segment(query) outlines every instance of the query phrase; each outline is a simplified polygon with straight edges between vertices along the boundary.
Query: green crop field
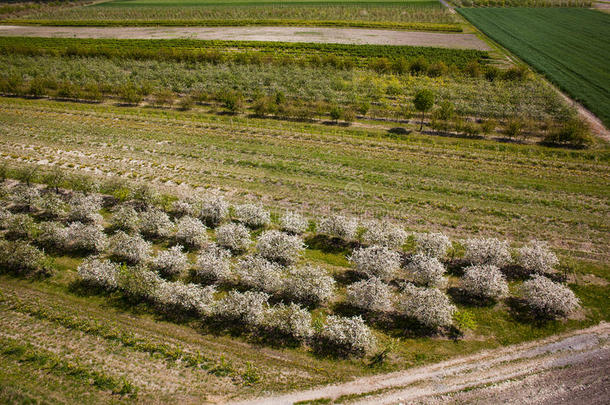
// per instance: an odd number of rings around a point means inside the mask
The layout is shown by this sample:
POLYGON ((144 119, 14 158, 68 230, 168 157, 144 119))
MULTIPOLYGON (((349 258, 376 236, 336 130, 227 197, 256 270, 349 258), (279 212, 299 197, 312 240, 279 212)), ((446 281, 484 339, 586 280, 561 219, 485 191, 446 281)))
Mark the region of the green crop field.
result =
POLYGON ((292 1, 230 1, 198 0, 174 2, 137 0, 135 1, 111 1, 82 6, 43 8, 21 13, 16 21, 51 25, 55 24, 64 25, 195 25, 208 26, 231 25, 300 25, 378 27, 430 30, 461 30, 458 19, 436 0, 386 1, 292 1))
POLYGON ((610 126, 610 70, 608 70, 608 56, 610 52, 610 15, 596 11, 580 9, 459 9, 460 13, 485 33, 539 71, 560 88, 584 105, 604 122, 606 126, 610 126))

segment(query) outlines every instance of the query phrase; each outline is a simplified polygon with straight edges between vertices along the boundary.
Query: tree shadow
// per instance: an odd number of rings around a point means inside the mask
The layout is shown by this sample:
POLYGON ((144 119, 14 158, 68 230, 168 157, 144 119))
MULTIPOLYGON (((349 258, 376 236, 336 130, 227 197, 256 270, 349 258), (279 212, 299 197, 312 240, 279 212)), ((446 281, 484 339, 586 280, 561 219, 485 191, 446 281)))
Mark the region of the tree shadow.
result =
POLYGON ((387 318, 387 322, 383 325, 379 325, 379 327, 385 326, 385 330, 389 336, 397 338, 419 338, 437 336, 440 331, 436 328, 432 328, 425 325, 413 318, 398 315, 396 316, 391 316, 387 318))
POLYGON ((519 323, 528 324, 532 324, 538 327, 543 327, 553 320, 552 318, 543 315, 535 311, 527 305, 526 301, 522 298, 516 297, 508 297, 505 301, 508 308, 508 312, 511 318, 519 323))
POLYGON ((348 269, 344 271, 334 275, 335 280, 340 284, 344 285, 348 285, 368 278, 366 276, 351 269, 348 269))
POLYGON ((468 294, 462 289, 458 287, 451 287, 447 289, 447 294, 451 297, 454 302, 461 304, 465 306, 474 307, 492 307, 496 305, 497 301, 486 297, 478 297, 468 294))
POLYGON ((449 274, 458 277, 462 277, 464 274, 464 268, 468 266, 470 263, 462 259, 451 259, 445 263, 448 275, 449 274))
POLYGON ((338 237, 333 237, 322 234, 315 234, 305 240, 305 243, 309 248, 319 250, 325 253, 348 253, 352 250, 362 246, 358 241, 346 241, 338 237))
POLYGON ((504 267, 500 269, 502 273, 506 276, 507 280, 516 281, 521 280, 525 280, 529 278, 532 273, 521 266, 517 265, 510 265, 504 267))

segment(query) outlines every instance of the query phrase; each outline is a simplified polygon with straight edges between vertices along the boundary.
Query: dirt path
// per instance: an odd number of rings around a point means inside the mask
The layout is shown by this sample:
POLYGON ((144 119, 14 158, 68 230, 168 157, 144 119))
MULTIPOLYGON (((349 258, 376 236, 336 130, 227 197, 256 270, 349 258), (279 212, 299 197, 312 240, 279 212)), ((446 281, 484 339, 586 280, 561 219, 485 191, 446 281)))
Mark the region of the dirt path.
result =
POLYGON ((349 28, 295 27, 56 27, 34 26, 0 26, 0 36, 22 36, 80 38, 146 39, 173 39, 232 40, 333 43, 350 44, 361 44, 426 46, 469 49, 490 50, 487 44, 473 34, 420 32, 349 28))
POLYGON ((607 368, 610 364, 610 324, 602 323, 591 328, 533 342, 493 350, 432 365, 384 375, 362 378, 344 384, 327 386, 306 391, 242 402, 241 405, 252 404, 280 405, 323 398, 333 400, 346 395, 357 396, 348 403, 369 404, 385 404, 421 402, 446 402, 456 396, 470 395, 469 400, 480 399, 485 403, 485 397, 489 395, 488 402, 494 402, 494 396, 509 393, 511 401, 515 403, 547 402, 554 403, 566 402, 571 391, 581 392, 586 385, 588 398, 607 398, 610 391, 610 381, 607 368), (527 389, 505 389, 518 380, 527 382, 527 389), (542 391, 545 396, 539 396, 542 391))

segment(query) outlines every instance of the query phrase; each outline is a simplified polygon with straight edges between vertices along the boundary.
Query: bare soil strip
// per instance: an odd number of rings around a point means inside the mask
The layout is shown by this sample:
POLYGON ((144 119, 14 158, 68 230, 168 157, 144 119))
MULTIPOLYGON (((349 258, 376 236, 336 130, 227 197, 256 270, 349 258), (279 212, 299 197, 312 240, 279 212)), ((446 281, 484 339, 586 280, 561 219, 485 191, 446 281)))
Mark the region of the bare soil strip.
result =
POLYGON ((490 50, 489 46, 473 34, 453 33, 440 33, 349 28, 297 27, 56 27, 34 26, 0 26, 0 36, 21 36, 75 38, 143 39, 189 39, 212 40, 231 40, 297 42, 385 45, 423 46, 464 49, 490 50))
MULTIPOLYGON (((242 405, 253 404, 280 405, 323 398, 333 400, 346 395, 355 395, 349 403, 370 404, 386 404, 436 401, 443 402, 438 395, 458 394, 480 389, 496 389, 503 384, 509 384, 515 380, 524 379, 535 385, 527 390, 511 390, 511 401, 528 401, 536 390, 535 376, 538 375, 540 389, 549 388, 544 381, 553 380, 555 384, 561 384, 565 392, 569 392, 572 388, 587 385, 592 397, 610 390, 610 383, 607 377, 581 384, 577 378, 587 379, 586 375, 591 375, 590 367, 603 370, 609 363, 610 353, 610 324, 602 323, 594 327, 534 342, 487 351, 474 355, 400 372, 357 379, 348 383, 328 386, 300 392, 242 402, 242 405), (553 374, 561 375, 565 380, 554 378, 553 374), (564 370, 572 368, 572 377, 564 370)), ((560 391, 548 394, 559 395, 560 391)), ((478 391, 483 397, 485 392, 478 391)), ((602 394, 600 398, 608 398, 602 394)))

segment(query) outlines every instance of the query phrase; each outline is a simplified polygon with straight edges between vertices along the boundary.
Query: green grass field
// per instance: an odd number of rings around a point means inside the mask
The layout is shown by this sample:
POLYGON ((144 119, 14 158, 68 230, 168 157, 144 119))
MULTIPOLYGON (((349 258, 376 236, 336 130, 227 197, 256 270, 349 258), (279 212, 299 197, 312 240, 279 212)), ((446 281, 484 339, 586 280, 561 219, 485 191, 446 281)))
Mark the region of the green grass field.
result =
POLYGON ((529 64, 576 100, 583 104, 603 121, 606 126, 610 126, 610 72, 608 68, 608 56, 610 52, 610 15, 596 11, 579 9, 459 9, 460 13, 486 34, 529 64))

